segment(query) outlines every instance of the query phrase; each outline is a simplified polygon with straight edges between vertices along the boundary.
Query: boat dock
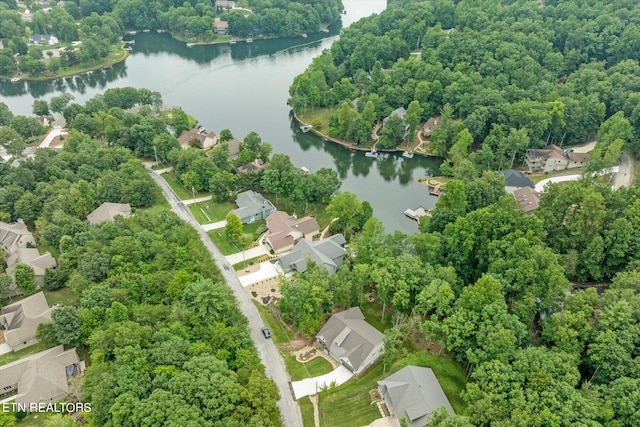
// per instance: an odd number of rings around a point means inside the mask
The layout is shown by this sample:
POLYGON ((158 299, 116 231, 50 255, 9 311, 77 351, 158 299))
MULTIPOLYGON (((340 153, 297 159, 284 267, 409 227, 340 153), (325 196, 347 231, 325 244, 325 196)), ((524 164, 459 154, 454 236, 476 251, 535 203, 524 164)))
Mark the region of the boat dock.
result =
POLYGON ((430 211, 421 206, 418 207, 414 209, 408 209, 404 211, 405 216, 418 222, 420 218, 424 216, 431 216, 430 211))

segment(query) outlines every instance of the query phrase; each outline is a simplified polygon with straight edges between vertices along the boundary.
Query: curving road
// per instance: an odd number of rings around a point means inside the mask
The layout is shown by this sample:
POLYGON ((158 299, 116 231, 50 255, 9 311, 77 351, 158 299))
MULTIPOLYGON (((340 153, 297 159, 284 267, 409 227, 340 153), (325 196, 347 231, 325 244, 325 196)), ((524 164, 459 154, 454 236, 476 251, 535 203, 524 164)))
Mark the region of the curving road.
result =
POLYGON ((290 379, 286 371, 284 363, 276 347, 271 340, 264 338, 260 330, 263 324, 258 311, 241 285, 233 270, 229 268, 226 260, 198 222, 193 217, 189 209, 178 197, 164 179, 147 165, 145 167, 156 183, 161 189, 165 198, 178 216, 196 229, 202 241, 220 270, 227 284, 237 299, 239 308, 248 320, 249 330, 267 374, 276 383, 281 397, 277 403, 285 427, 298 427, 303 425, 300 409, 293 396, 290 386, 290 379))

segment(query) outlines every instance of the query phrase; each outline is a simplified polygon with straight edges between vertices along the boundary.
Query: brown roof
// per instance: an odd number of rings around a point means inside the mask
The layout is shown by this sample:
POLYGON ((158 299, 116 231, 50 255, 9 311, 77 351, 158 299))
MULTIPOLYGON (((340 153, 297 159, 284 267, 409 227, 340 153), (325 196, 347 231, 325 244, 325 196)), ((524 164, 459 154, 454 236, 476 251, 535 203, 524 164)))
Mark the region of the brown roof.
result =
POLYGON ((543 149, 530 149, 526 152, 533 157, 546 158, 544 159, 554 158, 567 159, 567 156, 564 151, 559 147, 554 144, 551 144, 543 149))
POLYGON ((289 216, 286 212, 278 211, 274 211, 267 217, 266 221, 268 232, 266 238, 271 247, 276 251, 294 243, 309 234, 316 234, 319 230, 319 225, 315 218, 307 216, 299 219, 295 216, 289 216))
POLYGON ((531 213, 539 207, 540 198, 540 194, 532 188, 528 187, 517 188, 513 193, 513 195, 516 200, 525 213, 531 213))
POLYGON ((178 139, 179 143, 185 148, 189 146, 189 142, 194 139, 198 140, 202 143, 203 149, 214 144, 217 135, 213 132, 206 133, 198 131, 197 127, 190 130, 184 130, 181 134, 178 139), (207 144, 207 139, 209 139, 211 143, 207 144))
POLYGON ((229 24, 227 21, 217 20, 213 22, 213 28, 216 29, 227 29, 229 28, 229 24))
POLYGON ((589 153, 577 153, 572 150, 569 150, 567 154, 567 155, 569 159, 570 160, 574 162, 587 162, 589 157, 589 153))
POLYGON ((442 116, 438 115, 436 116, 430 117, 425 124, 425 128, 426 126, 432 130, 441 125, 441 117, 442 116))
POLYGON ((27 228, 22 219, 18 219, 16 223, 10 223, 0 222, 0 242, 5 251, 6 251, 10 254, 19 248, 26 248, 29 243, 34 246, 36 242, 31 232, 27 228))
POLYGON ((229 155, 232 157, 238 155, 240 151, 240 147, 241 143, 238 139, 232 139, 227 142, 228 146, 229 155))
POLYGON ((259 171, 265 168, 266 164, 260 159, 255 159, 255 160, 236 169, 238 173, 253 171, 259 171))

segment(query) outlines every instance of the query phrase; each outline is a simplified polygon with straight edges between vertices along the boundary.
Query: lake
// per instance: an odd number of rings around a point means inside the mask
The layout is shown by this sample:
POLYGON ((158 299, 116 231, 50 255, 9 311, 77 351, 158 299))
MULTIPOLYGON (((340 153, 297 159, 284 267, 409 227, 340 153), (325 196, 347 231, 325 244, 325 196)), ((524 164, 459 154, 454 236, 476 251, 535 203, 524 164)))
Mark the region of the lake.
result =
POLYGON ((395 154, 376 159, 366 158, 362 152, 355 152, 324 141, 311 133, 303 133, 291 118, 287 103, 289 87, 295 76, 303 72, 313 59, 337 39, 342 28, 361 18, 383 10, 387 2, 378 0, 343 0, 347 14, 329 28, 329 33, 310 34, 306 39, 302 37, 273 40, 256 40, 252 43, 239 42, 233 45, 198 45, 189 47, 166 34, 144 33, 126 37, 136 39, 132 54, 125 62, 110 69, 52 82, 23 82, 16 84, 0 82, 0 99, 16 114, 31 115, 33 99, 49 99, 63 92, 72 93, 79 104, 111 87, 143 87, 160 92, 166 105, 181 107, 209 130, 217 132, 228 128, 239 140, 253 130, 273 146, 274 153, 286 153, 295 165, 315 171, 323 167, 335 168, 342 181, 341 190, 354 192, 360 199, 369 201, 374 209, 374 215, 382 221, 387 232, 398 230, 410 234, 417 230, 417 223, 403 216, 404 209, 422 206, 428 209, 435 205, 436 197, 429 195, 426 187, 418 183, 418 179, 437 174, 439 161, 417 156, 409 160, 395 154))

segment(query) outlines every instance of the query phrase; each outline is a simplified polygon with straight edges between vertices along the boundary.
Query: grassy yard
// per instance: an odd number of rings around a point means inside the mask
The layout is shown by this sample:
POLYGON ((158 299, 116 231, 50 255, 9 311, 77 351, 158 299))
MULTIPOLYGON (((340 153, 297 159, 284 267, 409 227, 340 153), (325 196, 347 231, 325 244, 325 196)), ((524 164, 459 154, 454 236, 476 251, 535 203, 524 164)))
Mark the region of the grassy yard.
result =
POLYGON ((314 427, 313 405, 309 397, 303 397, 298 402, 300 406, 302 414, 303 424, 304 427, 314 427))
POLYGON ((383 322, 381 317, 382 313, 382 304, 376 301, 375 302, 367 303, 360 306, 366 321, 377 329, 382 332, 387 329, 393 326, 391 322, 391 316, 389 310, 388 306, 385 315, 385 321, 383 322))
POLYGON ((257 308, 265 325, 269 328, 272 336, 272 339, 285 359, 288 353, 282 349, 282 345, 290 342, 294 337, 294 332, 285 324, 274 316, 271 312, 269 308, 255 301, 253 301, 257 308))
POLYGON ((293 354, 284 358, 287 369, 292 381, 298 381, 303 379, 310 378, 326 374, 333 370, 331 363, 322 357, 316 357, 305 363, 298 362, 293 354))
POLYGON ((260 257, 256 257, 248 259, 243 262, 240 262, 233 265, 232 268, 237 271, 243 269, 245 266, 254 264, 263 256, 258 256, 260 257))
MULTIPOLYGON (((382 363, 377 363, 359 378, 353 379, 338 387, 325 390, 320 395, 319 409, 321 426, 356 426, 367 425, 380 416, 377 406, 371 404, 369 393, 371 389, 377 388, 377 381, 383 378, 383 367, 382 363), (350 414, 346 420, 344 414, 350 414)), ((445 357, 421 351, 406 356, 396 360, 392 366, 386 370, 385 377, 408 365, 414 365, 432 368, 456 413, 462 415, 466 415, 466 406, 461 398, 460 393, 465 385, 465 370, 455 362, 445 357)))
MULTIPOLYGON (((168 172, 161 175, 167 182, 178 196, 182 200, 188 200, 193 198, 193 193, 192 195, 191 189, 187 189, 177 178, 173 172, 168 172)), ((195 195, 196 198, 203 197, 210 194, 206 192, 196 192, 195 195)))
POLYGON ((308 111, 302 114, 298 115, 299 119, 306 123, 310 124, 318 131, 327 134, 328 132, 328 126, 332 112, 332 110, 328 108, 316 108, 312 111, 308 111))
POLYGON ((77 301, 76 302, 75 296, 72 289, 66 287, 55 291, 43 290, 46 299, 49 306, 52 306, 56 304, 61 303, 64 305, 76 305, 77 301))
POLYGON ((221 203, 217 203, 210 200, 189 205, 189 208, 197 221, 201 224, 207 224, 224 220, 226 215, 235 208, 234 204, 229 202, 221 203))
MULTIPOLYGON (((242 244, 237 242, 233 242, 227 239, 224 229, 219 229, 215 230, 212 230, 207 233, 223 255, 229 255, 240 252, 243 250, 242 244)), ((255 242, 262 232, 264 232, 265 221, 256 221, 255 223, 243 225, 244 237, 248 242, 255 242)))
POLYGON ((326 213, 326 204, 309 204, 306 206, 296 207, 287 202, 281 195, 279 195, 276 203, 276 198, 275 194, 265 193, 261 193, 265 198, 272 202, 276 209, 282 211, 292 214, 295 213, 300 217, 305 216, 314 216, 320 226, 320 230, 322 230, 330 223, 331 219, 326 213))
POLYGON ((37 343, 35 344, 15 352, 6 353, 0 356, 0 366, 17 360, 23 357, 31 355, 51 348, 43 343, 37 343))

